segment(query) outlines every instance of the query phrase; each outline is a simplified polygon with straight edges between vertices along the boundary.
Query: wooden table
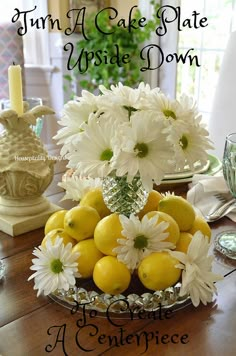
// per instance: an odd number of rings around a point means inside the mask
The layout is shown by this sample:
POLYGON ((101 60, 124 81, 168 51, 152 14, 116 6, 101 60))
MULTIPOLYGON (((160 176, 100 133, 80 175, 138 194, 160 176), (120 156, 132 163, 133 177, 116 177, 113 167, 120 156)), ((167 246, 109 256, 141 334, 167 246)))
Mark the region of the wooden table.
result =
MULTIPOLYGON (((28 282, 32 257, 33 248, 39 245, 43 237, 43 229, 39 229, 14 238, 0 232, 0 259, 3 259, 6 269, 5 278, 0 283, 0 355, 5 356, 70 355, 115 355, 123 353, 125 355, 163 355, 230 356, 235 354, 236 306, 235 290, 236 282, 236 262, 224 258, 213 250, 215 256, 214 271, 220 273, 225 276, 222 282, 218 282, 218 294, 213 303, 196 308, 191 305, 170 315, 170 320, 162 312, 161 319, 151 316, 149 318, 133 320, 129 319, 124 320, 95 317, 86 314, 86 320, 81 312, 72 315, 70 310, 61 306, 48 297, 36 297, 37 292, 33 290, 33 282, 28 282)), ((225 218, 218 222, 212 224, 213 237, 221 231, 232 228, 236 230, 236 224, 225 218)))

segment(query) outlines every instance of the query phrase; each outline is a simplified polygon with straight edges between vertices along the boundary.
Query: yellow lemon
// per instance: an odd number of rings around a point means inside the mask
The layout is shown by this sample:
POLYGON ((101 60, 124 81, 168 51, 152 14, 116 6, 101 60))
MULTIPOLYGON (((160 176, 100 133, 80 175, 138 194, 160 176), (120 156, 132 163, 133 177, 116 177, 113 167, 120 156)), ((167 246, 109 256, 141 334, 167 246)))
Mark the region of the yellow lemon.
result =
POLYGON ((168 232, 169 235, 164 241, 172 242, 175 246, 179 238, 180 232, 179 227, 176 221, 169 215, 165 213, 158 211, 154 211, 146 214, 149 219, 152 217, 157 215, 158 217, 157 225, 163 221, 168 222, 169 224, 169 225, 164 231, 164 232, 168 232))
POLYGON ((176 249, 174 250, 180 251, 186 253, 187 253, 188 248, 190 243, 192 239, 192 235, 190 233, 186 232, 181 232, 180 235, 180 237, 176 245, 176 249))
POLYGON ((124 238, 124 237, 121 232, 122 230, 122 226, 119 219, 119 215, 115 213, 112 214, 100 220, 95 229, 94 234, 94 240, 97 247, 103 254, 115 256, 116 254, 112 251, 115 247, 119 246, 117 239, 124 238))
POLYGON ((149 193, 147 201, 143 209, 138 213, 138 217, 141 219, 143 216, 149 212, 153 211, 158 210, 158 206, 159 202, 163 197, 162 194, 155 190, 153 190, 149 193))
POLYGON ((61 210, 57 211, 50 216, 45 225, 44 231, 45 235, 52 230, 62 228, 64 228, 64 217, 67 211, 68 210, 61 210))
POLYGON ((99 289, 105 293, 114 295, 119 294, 125 291, 128 287, 130 283, 131 278, 131 274, 129 270, 125 264, 117 260, 117 258, 113 256, 104 256, 96 263, 94 269, 93 274, 93 278, 94 282, 99 289))
POLYGON ((42 241, 41 245, 43 246, 47 245, 46 244, 47 239, 51 239, 53 245, 57 237, 59 237, 63 239, 64 246, 65 245, 71 242, 73 247, 77 242, 77 241, 67 234, 64 229, 55 229, 53 230, 52 230, 47 233, 42 241))
POLYGON ((76 206, 68 211, 65 215, 64 222, 64 228, 67 233, 71 236, 78 241, 80 241, 93 236, 94 230, 96 226, 100 220, 100 217, 98 213, 94 208, 90 207, 80 206, 76 206))
POLYGON ((192 226, 195 219, 195 212, 191 204, 185 199, 179 196, 176 196, 170 195, 165 197, 159 202, 158 209, 159 211, 164 212, 168 214, 174 218, 179 226, 180 231, 188 231, 192 226))
POLYGON ((99 188, 95 188, 88 191, 81 200, 80 202, 80 206, 89 206, 94 208, 95 209, 96 209, 100 216, 102 218, 112 213, 109 210, 104 202, 102 192, 103 191, 99 188))
POLYGON ((201 217, 200 216, 196 216, 192 226, 188 232, 192 234, 193 235, 199 230, 201 231, 203 235, 208 236, 210 242, 211 236, 211 231, 210 227, 206 221, 201 217))
POLYGON ((145 287, 151 290, 163 290, 177 283, 181 275, 181 269, 174 267, 180 262, 173 257, 167 252, 154 252, 149 255, 142 260, 138 268, 138 275, 141 282, 145 287))
POLYGON ((77 261, 78 263, 78 271, 80 274, 82 278, 87 278, 92 277, 93 273, 94 265, 95 267, 96 262, 104 256, 96 247, 93 239, 87 239, 77 243, 73 248, 72 252, 79 252, 80 254, 77 261))

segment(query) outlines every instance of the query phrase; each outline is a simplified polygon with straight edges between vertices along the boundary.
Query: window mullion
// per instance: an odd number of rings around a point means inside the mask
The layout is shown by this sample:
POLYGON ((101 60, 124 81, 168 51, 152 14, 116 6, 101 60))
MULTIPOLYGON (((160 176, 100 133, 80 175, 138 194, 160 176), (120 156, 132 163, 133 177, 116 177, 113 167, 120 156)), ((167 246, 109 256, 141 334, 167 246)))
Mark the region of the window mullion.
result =
MULTIPOLYGON (((159 70, 159 85, 163 92, 171 98, 175 98, 176 94, 176 87, 177 69, 177 65, 175 61, 168 63, 164 61, 159 70)), ((175 22, 168 24, 168 30, 166 34, 160 38, 160 46, 163 52, 165 58, 168 54, 172 54, 178 52, 178 30, 175 22)), ((180 6, 180 0, 174 0, 171 2, 171 6, 175 7, 180 6)), ((170 5, 168 0, 162 0, 161 6, 170 5)), ((166 11, 166 16, 168 16, 168 8, 166 11)))

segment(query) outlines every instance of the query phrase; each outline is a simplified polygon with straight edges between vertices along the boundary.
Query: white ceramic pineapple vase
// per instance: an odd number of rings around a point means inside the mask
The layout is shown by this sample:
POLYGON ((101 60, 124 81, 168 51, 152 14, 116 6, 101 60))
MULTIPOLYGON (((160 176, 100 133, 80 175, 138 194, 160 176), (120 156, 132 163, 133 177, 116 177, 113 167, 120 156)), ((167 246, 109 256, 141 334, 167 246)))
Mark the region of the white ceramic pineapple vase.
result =
POLYGON ((30 126, 35 125, 37 117, 44 115, 53 114, 53 110, 46 106, 37 106, 30 110, 27 110, 27 103, 23 106, 26 107, 24 114, 19 117, 14 110, 4 110, 0 112, 0 122, 5 128, 0 137, 0 215, 17 217, 24 216, 32 216, 42 213, 48 209, 50 204, 46 198, 42 195, 53 179, 55 162, 48 157, 48 154, 40 140, 35 134, 30 126))

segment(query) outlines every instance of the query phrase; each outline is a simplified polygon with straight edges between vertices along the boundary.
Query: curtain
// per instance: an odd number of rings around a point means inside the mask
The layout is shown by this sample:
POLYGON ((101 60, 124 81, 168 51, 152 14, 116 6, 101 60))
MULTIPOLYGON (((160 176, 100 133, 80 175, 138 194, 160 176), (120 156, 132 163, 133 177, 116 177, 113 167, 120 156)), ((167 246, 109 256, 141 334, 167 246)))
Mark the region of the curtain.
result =
MULTIPOLYGON (((5 2, 1 1, 0 4, 0 22, 12 22, 12 19, 16 13, 15 8, 19 9, 20 12, 32 10, 36 7, 34 11, 27 14, 26 17, 28 19, 27 24, 27 33, 22 36, 24 44, 24 60, 26 64, 41 65, 48 65, 50 60, 49 57, 49 47, 48 30, 47 23, 45 29, 42 28, 38 29, 34 26, 30 28, 29 19, 33 18, 34 21, 41 17, 46 17, 48 13, 47 0, 41 0, 36 2, 35 0, 7 0, 7 7, 5 2)), ((20 14, 19 19, 23 25, 24 21, 23 14, 20 14)), ((40 27, 42 27, 41 21, 39 20, 40 27)))
MULTIPOLYGON (((49 44, 48 27, 46 22, 46 29, 37 29, 34 27, 30 28, 27 34, 23 36, 24 45, 25 51, 25 64, 44 65, 48 65, 50 61, 49 50, 49 44)), ((33 0, 21 0, 22 4, 22 8, 25 12, 25 10, 33 10, 36 4, 37 8, 34 11, 31 16, 35 19, 39 19, 41 17, 45 18, 48 15, 47 0, 41 0, 36 2, 33 0)), ((42 24, 39 25, 42 27, 42 24)))

